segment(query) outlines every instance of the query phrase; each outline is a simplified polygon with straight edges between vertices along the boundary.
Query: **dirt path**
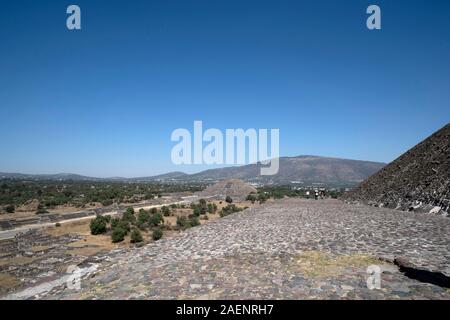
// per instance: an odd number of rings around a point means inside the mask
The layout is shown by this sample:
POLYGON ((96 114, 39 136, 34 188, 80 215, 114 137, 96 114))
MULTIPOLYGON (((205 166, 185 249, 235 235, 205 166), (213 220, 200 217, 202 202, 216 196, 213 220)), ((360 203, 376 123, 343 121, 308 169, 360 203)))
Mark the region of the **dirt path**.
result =
MULTIPOLYGON (((49 222, 47 223, 32 224, 9 230, 0 231, 0 240, 3 240, 13 238, 18 234, 25 233, 30 230, 47 228, 55 225, 55 222, 49 222)), ((155 205, 140 205, 134 206, 135 211, 139 211, 141 209, 147 210, 153 208, 159 208, 163 206, 169 206, 173 204, 185 204, 194 201, 191 196, 190 200, 185 200, 155 205)), ((77 218, 58 221, 58 223, 62 224, 71 223, 88 219, 92 219, 95 215, 94 211, 91 215, 77 218)), ((119 214, 119 211, 116 210, 109 212, 101 214, 107 216, 109 215, 113 216, 119 214)))

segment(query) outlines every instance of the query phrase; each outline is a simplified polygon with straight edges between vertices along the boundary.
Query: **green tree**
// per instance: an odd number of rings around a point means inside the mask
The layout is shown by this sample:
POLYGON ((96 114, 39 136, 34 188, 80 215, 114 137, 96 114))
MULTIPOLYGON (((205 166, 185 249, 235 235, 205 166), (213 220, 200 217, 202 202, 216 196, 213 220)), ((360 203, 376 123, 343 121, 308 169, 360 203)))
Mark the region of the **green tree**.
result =
POLYGON ((193 217, 189 219, 189 223, 190 227, 194 227, 200 225, 200 222, 198 217, 193 217))
POLYGON ((166 206, 162 206, 161 208, 161 212, 162 212, 164 216, 170 216, 170 208, 166 206))
POLYGON ((257 198, 256 197, 254 194, 249 194, 246 199, 247 201, 251 201, 253 203, 255 202, 257 198))
POLYGON ((91 220, 90 225, 90 230, 92 235, 96 235, 105 233, 107 229, 107 223, 105 219, 103 217, 99 216, 91 220))
POLYGON ((157 241, 157 240, 161 239, 163 235, 163 231, 159 228, 155 228, 152 233, 152 236, 153 240, 157 241))
POLYGON ((196 206, 198 207, 195 207, 193 211, 193 215, 197 217, 200 216, 201 210, 200 212, 200 207, 196 206))
POLYGON ((129 222, 125 220, 121 220, 118 225, 118 227, 126 231, 126 233, 130 232, 131 228, 131 226, 129 222))
POLYGON ((134 214, 134 209, 132 207, 128 207, 124 213, 123 212, 122 220, 129 221, 127 222, 134 223, 136 220, 136 218, 134 214))
POLYGON ((140 209, 139 211, 137 220, 139 225, 143 225, 149 222, 150 217, 149 213, 145 210, 144 209, 140 209))
POLYGON ((118 218, 112 218, 111 221, 111 227, 112 229, 116 228, 121 220, 118 218))
POLYGON ((150 217, 150 225, 155 226, 157 226, 164 222, 164 219, 161 213, 156 213, 150 217))
POLYGON ((127 231, 119 227, 116 227, 113 231, 111 235, 112 242, 115 243, 123 241, 127 233, 127 231))

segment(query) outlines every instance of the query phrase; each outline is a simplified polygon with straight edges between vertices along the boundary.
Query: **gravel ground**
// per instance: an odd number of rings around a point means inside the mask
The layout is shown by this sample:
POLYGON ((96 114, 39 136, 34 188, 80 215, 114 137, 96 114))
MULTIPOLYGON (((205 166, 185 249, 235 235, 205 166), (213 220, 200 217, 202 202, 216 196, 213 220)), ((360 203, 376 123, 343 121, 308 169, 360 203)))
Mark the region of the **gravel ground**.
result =
POLYGON ((76 291, 60 286, 38 296, 19 296, 23 298, 58 299, 325 299, 450 299, 450 291, 440 286, 422 282, 406 277, 391 261, 400 258, 415 268, 450 275, 450 218, 403 212, 383 208, 349 205, 337 200, 318 200, 283 199, 237 213, 184 232, 174 238, 161 240, 156 243, 122 253, 100 263, 98 270, 81 281, 81 290, 76 291), (372 290, 367 289, 367 267, 374 264, 381 266, 381 288, 372 290))

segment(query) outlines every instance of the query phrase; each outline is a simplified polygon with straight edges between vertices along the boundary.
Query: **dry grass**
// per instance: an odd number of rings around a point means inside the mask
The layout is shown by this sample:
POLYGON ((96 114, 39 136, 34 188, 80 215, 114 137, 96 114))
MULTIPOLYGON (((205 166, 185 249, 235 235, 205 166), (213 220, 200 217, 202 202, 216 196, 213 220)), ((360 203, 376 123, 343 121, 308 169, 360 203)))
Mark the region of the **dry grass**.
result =
POLYGON ((83 220, 75 221, 73 222, 63 223, 62 222, 60 227, 50 227, 45 230, 46 233, 53 236, 60 236, 68 234, 89 235, 90 235, 90 230, 89 226, 91 219, 85 219, 83 220))
POLYGON ((24 265, 30 263, 34 261, 34 258, 21 256, 17 256, 12 258, 7 258, 0 260, 0 266, 9 265, 13 265, 17 266, 20 265, 24 265))
POLYGON ((294 270, 309 277, 336 277, 343 273, 350 268, 355 269, 365 268, 373 264, 379 264, 381 260, 368 255, 359 254, 347 255, 333 256, 324 252, 316 251, 306 251, 296 256, 293 263, 289 265, 289 269, 294 270))
POLYGON ((20 284, 20 280, 14 277, 7 273, 0 273, 0 292, 5 292, 15 287, 20 284))
POLYGON ((34 246, 33 248, 32 246, 32 251, 35 252, 45 251, 53 247, 51 246, 34 246))

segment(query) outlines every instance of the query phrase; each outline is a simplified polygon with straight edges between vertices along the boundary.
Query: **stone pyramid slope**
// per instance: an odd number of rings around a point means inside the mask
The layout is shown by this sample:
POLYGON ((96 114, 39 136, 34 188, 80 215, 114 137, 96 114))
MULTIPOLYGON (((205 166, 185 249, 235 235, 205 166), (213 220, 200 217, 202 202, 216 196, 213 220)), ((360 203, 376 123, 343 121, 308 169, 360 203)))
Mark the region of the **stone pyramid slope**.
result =
POLYGON ((397 209, 447 215, 449 211, 450 199, 450 123, 402 155, 397 159, 370 177, 344 196, 344 200, 364 202, 371 205, 384 206, 397 209))

